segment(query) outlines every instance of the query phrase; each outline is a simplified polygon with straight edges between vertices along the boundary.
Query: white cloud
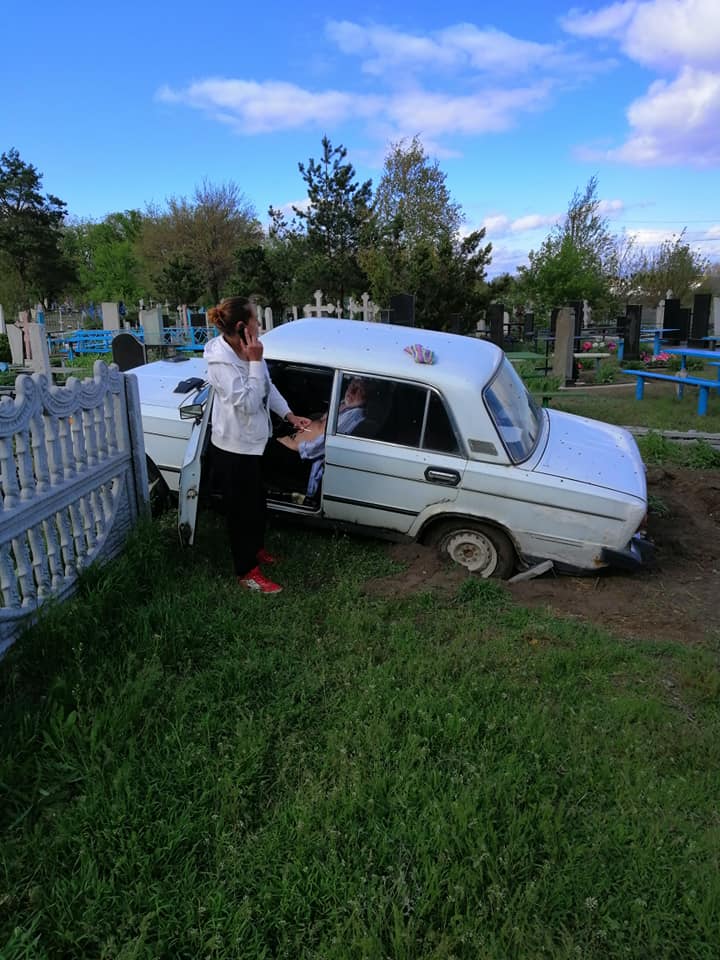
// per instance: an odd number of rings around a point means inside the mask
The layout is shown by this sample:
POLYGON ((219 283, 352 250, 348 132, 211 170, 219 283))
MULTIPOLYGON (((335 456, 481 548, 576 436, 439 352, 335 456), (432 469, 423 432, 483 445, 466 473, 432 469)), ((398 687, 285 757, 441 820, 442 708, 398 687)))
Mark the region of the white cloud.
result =
POLYGON ((486 228, 488 239, 492 241, 495 238, 525 233, 541 229, 549 229, 556 225, 562 218, 563 214, 529 214, 513 219, 503 214, 495 214, 484 218, 480 226, 486 228))
POLYGON ((505 273, 514 274, 519 266, 528 264, 528 250, 524 249, 507 247, 501 245, 497 246, 493 243, 492 260, 487 272, 488 278, 492 278, 505 273))
POLYGON ((579 157, 612 160, 640 166, 683 165, 709 168, 720 162, 720 15, 718 0, 631 0, 603 7, 592 13, 572 12, 561 22, 567 31, 578 36, 615 39, 630 59, 660 72, 674 74, 671 79, 654 81, 643 96, 631 103, 626 113, 630 129, 626 141, 618 147, 601 151, 580 147, 579 157))
POLYGON ((628 0, 628 2, 615 3, 595 11, 586 13, 575 9, 571 10, 567 16, 561 19, 561 24, 566 31, 577 36, 598 38, 603 37, 610 37, 621 38, 625 29, 636 11, 638 5, 637 0, 628 0))
POLYGON ((380 95, 369 95, 328 91, 311 91, 290 83, 258 82, 226 78, 213 78, 194 83, 181 91, 163 86, 156 95, 161 101, 186 105, 206 112, 244 134, 258 134, 313 125, 319 126, 362 118, 389 139, 421 133, 429 150, 431 145, 437 154, 442 151, 433 138, 451 134, 473 135, 509 129, 521 113, 538 109, 548 97, 550 89, 546 82, 513 89, 487 89, 468 95, 457 95, 419 90, 380 95))
POLYGON ((311 124, 322 125, 348 118, 369 117, 380 107, 379 98, 352 94, 333 90, 313 92, 290 83, 270 81, 260 82, 223 78, 210 78, 192 84, 183 90, 174 90, 166 86, 157 91, 157 99, 166 102, 181 103, 210 113, 223 122, 230 124, 243 133, 255 134, 301 127, 311 124))
POLYGON ((624 144, 603 154, 607 159, 627 162, 639 166, 653 166, 685 164, 698 167, 711 167, 720 163, 720 75, 686 67, 673 82, 657 81, 652 84, 646 95, 633 102, 628 109, 628 117, 631 133, 624 144))
POLYGON ((533 71, 538 67, 566 67, 577 62, 577 58, 564 52, 560 46, 518 39, 502 31, 491 28, 480 29, 473 24, 460 23, 426 36, 406 32, 379 25, 364 26, 348 21, 330 21, 326 28, 327 35, 344 54, 363 57, 362 70, 375 75, 396 71, 398 67, 428 70, 466 69, 504 75, 533 71))
POLYGON ((561 23, 570 34, 588 37, 617 39, 628 58, 663 72, 679 69, 686 65, 709 69, 716 69, 720 55, 720 13, 717 0, 630 0, 630 2, 612 4, 592 13, 571 12, 561 23))

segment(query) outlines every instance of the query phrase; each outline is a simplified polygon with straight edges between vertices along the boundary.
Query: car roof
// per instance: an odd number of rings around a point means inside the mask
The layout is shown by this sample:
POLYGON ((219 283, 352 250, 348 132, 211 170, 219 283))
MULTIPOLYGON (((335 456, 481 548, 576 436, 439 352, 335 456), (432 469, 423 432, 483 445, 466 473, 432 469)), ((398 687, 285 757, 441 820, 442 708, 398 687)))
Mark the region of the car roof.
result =
POLYGON ((262 336, 266 358, 339 368, 351 371, 421 380, 442 389, 461 383, 466 387, 471 384, 481 390, 493 375, 504 354, 498 347, 484 340, 438 331, 343 319, 305 318, 278 326, 262 336), (433 351, 434 364, 417 364, 404 348, 417 343, 433 351))

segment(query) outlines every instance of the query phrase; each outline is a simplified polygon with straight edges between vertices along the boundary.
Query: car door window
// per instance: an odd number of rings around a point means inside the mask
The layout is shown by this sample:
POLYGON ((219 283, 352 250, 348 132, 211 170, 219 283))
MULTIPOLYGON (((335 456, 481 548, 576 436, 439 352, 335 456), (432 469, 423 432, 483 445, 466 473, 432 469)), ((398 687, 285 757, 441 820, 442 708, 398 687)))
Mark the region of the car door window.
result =
POLYGON ((376 440, 408 447, 454 453, 458 453, 458 444, 442 399, 432 390, 422 385, 386 379, 344 374, 341 383, 340 400, 335 433, 376 440))
POLYGON ((440 396, 431 390, 425 432, 423 438, 423 449, 450 454, 459 454, 460 450, 458 442, 444 403, 440 396))

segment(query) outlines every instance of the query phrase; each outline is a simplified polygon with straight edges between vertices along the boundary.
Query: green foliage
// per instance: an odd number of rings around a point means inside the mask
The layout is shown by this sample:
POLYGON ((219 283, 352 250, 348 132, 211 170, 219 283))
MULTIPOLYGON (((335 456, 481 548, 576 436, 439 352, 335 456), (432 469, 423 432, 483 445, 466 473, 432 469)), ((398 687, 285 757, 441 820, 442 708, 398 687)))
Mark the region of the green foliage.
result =
POLYGON ((0 672, 3 894, 0 909, 0 952, 4 959, 71 957, 350 960, 374 957, 505 960, 510 957, 714 959, 718 940, 717 799, 720 676, 716 657, 700 646, 617 640, 597 628, 517 607, 501 585, 469 578, 455 596, 432 593, 380 600, 362 594, 363 580, 390 572, 380 547, 313 533, 286 532, 269 546, 282 550, 286 593, 273 601, 239 592, 227 573, 221 526, 210 517, 194 551, 180 552, 172 522, 140 533, 117 563, 84 575, 79 598, 53 610, 4 660, 0 672))
POLYGON ((65 251, 78 263, 78 281, 82 299, 95 302, 108 301, 122 301, 135 304, 147 292, 142 283, 139 243, 143 222, 141 212, 134 210, 130 210, 120 213, 111 213, 100 222, 80 221, 65 227, 63 240, 65 251))
POLYGON ((5 302, 6 308, 28 308, 33 301, 54 299, 65 291, 75 279, 74 267, 62 248, 62 228, 66 207, 65 203, 51 194, 42 195, 42 176, 34 166, 23 161, 16 149, 11 149, 0 156, 0 266, 11 273, 10 284, 3 284, 5 291, 11 290, 16 300, 5 302))
POLYGON ((602 361, 599 368, 595 374, 595 382, 599 384, 610 384, 616 382, 620 368, 619 362, 615 358, 611 358, 602 361))
POLYGON ((693 441, 680 443, 669 440, 659 433, 651 432, 645 436, 638 439, 638 444, 645 462, 655 464, 674 463, 694 469, 720 469, 720 452, 704 440, 693 441))
POLYGON ((374 208, 375 220, 366 236, 361 262, 369 277, 372 296, 376 302, 387 303, 392 294, 414 293, 416 325, 443 330, 455 324, 454 316, 460 318, 460 329, 473 329, 480 310, 488 301, 488 288, 485 282, 485 271, 491 259, 492 245, 484 243, 485 229, 478 230, 461 239, 458 231, 464 218, 460 205, 452 201, 437 161, 431 161, 418 139, 414 138, 409 145, 402 141, 392 146, 386 158, 383 174, 377 189, 374 208))
POLYGON ((322 143, 323 152, 319 162, 311 157, 307 164, 299 163, 298 168, 306 184, 309 204, 306 208, 294 208, 295 215, 305 225, 308 258, 304 268, 311 271, 316 283, 326 294, 344 306, 346 295, 352 291, 359 293, 366 280, 359 258, 363 237, 369 228, 371 217, 370 208, 372 197, 371 180, 358 184, 353 164, 346 162, 347 150, 343 145, 333 147, 329 139, 323 136, 322 143))
POLYGON ((549 235, 538 250, 529 252, 529 266, 519 268, 520 286, 526 298, 530 300, 539 314, 546 317, 552 308, 562 306, 572 301, 587 300, 593 308, 603 312, 614 302, 611 286, 616 248, 614 241, 609 231, 608 222, 600 213, 600 201, 597 195, 597 178, 591 177, 582 195, 577 189, 572 197, 564 220, 549 235))
MULTIPOLYGON (((690 371, 699 371, 704 370, 705 364, 702 358, 694 357, 686 357, 686 369, 690 371)), ((670 372, 676 372, 680 370, 682 364, 681 357, 677 355, 671 355, 666 364, 666 369, 670 372)))
POLYGON ((381 230, 393 232, 400 247, 411 248, 420 241, 428 241, 432 244, 439 244, 447 235, 456 236, 464 219, 461 206, 452 200, 446 185, 446 175, 440 168, 437 160, 431 160, 419 139, 416 135, 408 144, 405 139, 392 144, 385 158, 383 170, 376 192, 373 210, 381 230))
POLYGON ((685 239, 685 229, 677 238, 663 242, 653 251, 646 253, 638 267, 634 282, 637 288, 642 291, 642 301, 654 306, 665 298, 668 290, 672 291, 672 295, 682 300, 686 299, 694 286, 709 270, 709 260, 693 249, 685 239))
POLYGON ((671 515, 670 507, 658 496, 651 494, 648 497, 648 512, 662 519, 667 518, 671 515))
POLYGON ((154 286, 160 297, 177 306, 196 304, 205 292, 205 286, 200 272, 188 256, 181 253, 170 257, 155 277, 154 286))
MULTIPOLYGON (((240 248, 257 245, 262 233, 254 208, 234 182, 214 184, 204 180, 195 190, 192 197, 170 197, 164 207, 149 207, 145 212, 140 240, 140 245, 147 275, 147 284, 157 297, 173 288, 175 296, 193 294, 199 285, 203 296, 216 303, 225 295, 239 292, 232 285, 236 254, 240 248)), ((196 297, 174 303, 193 303, 196 297)))

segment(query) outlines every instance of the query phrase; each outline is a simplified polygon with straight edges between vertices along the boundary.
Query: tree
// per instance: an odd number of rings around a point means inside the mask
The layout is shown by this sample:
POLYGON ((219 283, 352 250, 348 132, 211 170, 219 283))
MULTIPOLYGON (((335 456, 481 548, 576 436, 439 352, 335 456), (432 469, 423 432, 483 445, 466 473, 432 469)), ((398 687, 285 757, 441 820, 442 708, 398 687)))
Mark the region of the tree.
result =
POLYGON ((670 289, 674 297, 684 301, 693 287, 698 286, 709 268, 709 260, 692 249, 685 239, 685 230, 673 240, 667 240, 654 249, 645 253, 634 279, 636 286, 645 302, 655 307, 667 294, 670 289))
POLYGON ((293 208, 296 215, 305 225, 309 258, 307 265, 327 295, 337 298, 342 309, 347 291, 353 288, 358 294, 366 279, 359 261, 359 255, 364 234, 368 227, 372 194, 371 180, 357 184, 355 170, 351 163, 345 161, 347 150, 341 145, 334 148, 327 137, 322 138, 323 153, 320 160, 309 159, 307 166, 299 162, 298 168, 307 186, 309 204, 307 209, 293 208))
POLYGON ((60 294, 74 278, 73 266, 64 253, 61 243, 66 204, 52 194, 42 195, 42 176, 34 166, 23 161, 15 148, 0 155, 0 255, 7 269, 13 273, 18 306, 27 308, 33 300, 52 299, 60 294))
POLYGON ((195 304, 203 293, 205 288, 203 280, 199 272, 191 261, 185 255, 176 255, 169 258, 155 278, 154 284, 156 291, 160 297, 176 306, 182 305, 195 304))
POLYGON ((582 193, 575 189, 564 220, 556 226, 537 251, 529 252, 529 266, 519 268, 521 289, 538 311, 547 313, 553 306, 560 306, 572 300, 588 300, 595 308, 608 309, 615 301, 612 281, 616 264, 614 258, 617 252, 615 240, 609 230, 608 221, 600 214, 600 201, 597 196, 597 178, 592 176, 582 193))
POLYGON ((394 235, 398 245, 410 247, 422 240, 438 243, 447 235, 456 236, 464 220, 461 206, 452 200, 446 185, 446 175, 440 168, 437 160, 431 161, 418 138, 414 137, 408 146, 404 140, 392 144, 385 158, 383 172, 376 191, 373 210, 380 227, 394 235))
POLYGON ((236 251, 241 247, 256 244, 263 235, 253 206, 233 182, 215 185, 203 180, 191 199, 173 197, 168 200, 166 209, 149 207, 144 221, 141 242, 143 254, 147 262, 150 280, 158 291, 158 278, 162 282, 162 272, 170 260, 179 258, 181 262, 191 263, 197 271, 205 291, 214 302, 219 302, 223 295, 230 292, 229 285, 235 266, 236 251))
POLYGON ((138 245, 142 229, 142 215, 137 209, 109 214, 101 222, 79 221, 70 225, 64 231, 64 247, 71 253, 77 264, 80 291, 82 298, 92 301, 123 301, 134 304, 143 294, 140 255, 138 245))

